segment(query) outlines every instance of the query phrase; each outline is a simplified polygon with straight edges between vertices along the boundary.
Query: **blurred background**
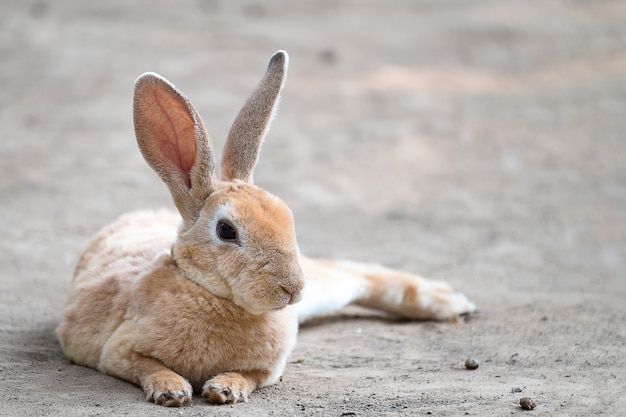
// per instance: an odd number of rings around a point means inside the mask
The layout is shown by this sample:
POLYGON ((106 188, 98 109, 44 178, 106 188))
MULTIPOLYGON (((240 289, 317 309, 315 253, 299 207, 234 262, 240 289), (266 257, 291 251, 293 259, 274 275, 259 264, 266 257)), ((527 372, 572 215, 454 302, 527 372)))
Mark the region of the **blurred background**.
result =
MULTIPOLYGON (((135 209, 173 207, 166 188, 142 160, 133 138, 131 98, 134 79, 146 70, 160 73, 184 91, 202 114, 218 155, 233 118, 264 72, 271 53, 284 48, 290 55, 289 74, 279 113, 268 136, 255 175, 256 183, 283 198, 294 210, 301 249, 308 255, 374 261, 449 281, 481 306, 485 314, 466 329, 446 331, 445 340, 422 347, 420 340, 438 340, 441 331, 427 326, 391 339, 423 349, 422 360, 481 352, 491 360, 493 371, 471 387, 487 414, 502 411, 496 375, 514 374, 510 360, 514 352, 527 367, 525 384, 548 397, 548 412, 567 396, 571 413, 624 410, 624 300, 626 296, 626 6, 623 1, 432 1, 231 1, 221 0, 76 2, 3 0, 0 6, 0 281, 0 358, 8 383, 19 385, 52 378, 45 370, 64 363, 52 331, 58 322, 76 260, 92 234, 119 214, 135 209), (581 377, 562 377, 583 369, 581 377)), ((304 329, 298 353, 308 360, 292 373, 292 380, 306 373, 313 389, 329 384, 315 371, 334 367, 320 352, 336 357, 355 341, 351 323, 334 323, 331 332, 347 336, 327 342, 328 329, 304 329)), ((445 411, 459 411, 458 393, 468 389, 445 365, 436 378, 449 388, 445 411)), ((379 350, 355 352, 353 358, 374 357, 358 369, 377 373, 386 363, 379 350)), ((381 375, 383 386, 408 398, 418 398, 390 375, 381 375)), ((375 338, 388 324, 365 322, 363 337, 375 338)), ((426 412, 430 396, 408 403, 413 413, 426 412)), ((351 386, 346 374, 332 374, 333 382, 351 386)), ((412 376, 416 365, 394 358, 412 376)), ((77 378, 104 378, 71 368, 77 378)), ((60 413, 67 404, 62 398, 53 404, 60 413)), ((25 391, 16 397, 36 405, 25 391)), ((316 411, 344 410, 337 405, 316 411)), ((380 413, 395 410, 388 408, 369 408, 380 413)))

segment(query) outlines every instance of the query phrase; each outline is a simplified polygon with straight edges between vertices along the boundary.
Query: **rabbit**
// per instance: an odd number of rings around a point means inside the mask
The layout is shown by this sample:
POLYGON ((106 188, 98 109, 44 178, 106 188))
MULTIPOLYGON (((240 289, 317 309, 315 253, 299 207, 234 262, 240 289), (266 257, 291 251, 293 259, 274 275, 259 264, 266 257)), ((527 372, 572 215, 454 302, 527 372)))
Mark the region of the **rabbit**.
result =
POLYGON ((145 73, 136 80, 134 92, 134 124, 138 146, 146 161, 168 186, 178 213, 165 210, 128 213, 96 234, 77 263, 63 317, 56 331, 65 355, 76 364, 90 367, 142 387, 148 401, 165 406, 190 405, 194 391, 214 404, 229 404, 246 401, 253 390, 278 382, 296 342, 299 323, 335 312, 352 303, 412 319, 452 320, 475 311, 475 305, 445 284, 373 264, 311 259, 300 254, 296 239, 292 212, 282 200, 253 184, 253 172, 287 75, 288 54, 280 50, 272 56, 265 75, 241 109, 228 134, 218 177, 213 149, 200 116, 185 95, 165 79, 154 73, 145 73))

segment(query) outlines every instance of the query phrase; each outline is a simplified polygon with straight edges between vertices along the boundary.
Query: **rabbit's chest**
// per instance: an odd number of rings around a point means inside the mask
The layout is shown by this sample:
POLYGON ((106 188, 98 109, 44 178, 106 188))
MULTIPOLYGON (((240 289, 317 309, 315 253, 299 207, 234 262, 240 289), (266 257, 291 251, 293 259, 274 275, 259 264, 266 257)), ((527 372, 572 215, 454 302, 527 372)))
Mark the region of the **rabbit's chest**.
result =
POLYGON ((214 375, 229 371, 266 370, 280 374, 288 356, 295 346, 298 326, 295 310, 290 306, 281 310, 254 316, 229 301, 214 296, 183 278, 176 278, 174 283, 170 278, 169 285, 175 284, 175 290, 162 290, 156 300, 139 310, 142 314, 135 319, 145 337, 140 342, 139 350, 158 359, 166 366, 188 379, 196 388, 214 375))

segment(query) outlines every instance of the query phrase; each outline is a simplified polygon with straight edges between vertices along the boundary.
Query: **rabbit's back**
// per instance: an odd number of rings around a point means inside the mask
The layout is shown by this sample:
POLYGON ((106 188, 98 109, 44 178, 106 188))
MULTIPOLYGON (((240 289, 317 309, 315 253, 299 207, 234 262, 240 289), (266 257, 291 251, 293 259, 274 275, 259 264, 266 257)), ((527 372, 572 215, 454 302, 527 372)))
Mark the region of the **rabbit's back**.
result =
POLYGON ((132 293, 135 282, 158 265, 171 259, 171 249, 176 237, 177 224, 180 220, 179 216, 165 210, 155 211, 143 211, 126 214, 104 228, 94 237, 77 264, 63 320, 58 327, 57 332, 65 353, 72 360, 80 364, 98 368, 102 348, 111 335, 123 321, 132 298, 132 293))
POLYGON ((81 256, 75 269, 73 285, 87 280, 93 281, 95 273, 101 275, 103 271, 126 267, 134 269, 138 267, 146 267, 152 264, 155 258, 166 252, 169 254, 176 238, 176 230, 181 217, 167 210, 163 209, 158 211, 137 211, 120 216, 115 222, 105 227, 97 233, 81 256))

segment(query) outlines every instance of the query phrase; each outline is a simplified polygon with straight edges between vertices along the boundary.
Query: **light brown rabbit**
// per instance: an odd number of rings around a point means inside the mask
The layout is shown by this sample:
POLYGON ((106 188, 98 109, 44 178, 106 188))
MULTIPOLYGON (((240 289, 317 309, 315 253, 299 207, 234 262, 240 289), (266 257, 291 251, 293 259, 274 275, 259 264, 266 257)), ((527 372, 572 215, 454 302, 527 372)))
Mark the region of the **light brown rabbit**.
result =
POLYGON ((299 254, 291 211, 281 200, 252 184, 252 174, 258 158, 261 142, 266 134, 286 77, 288 58, 283 50, 272 55, 266 74, 239 113, 229 133, 221 162, 221 181, 216 172, 215 157, 202 120, 187 98, 165 79, 153 73, 142 74, 135 83, 134 119, 137 141, 144 158, 168 186, 180 216, 166 211, 130 213, 99 232, 78 261, 63 319, 57 330, 65 355, 74 362, 137 384, 144 389, 147 399, 166 406, 190 404, 194 390, 216 404, 246 401, 252 390, 278 382, 296 341, 298 322, 333 312, 351 303, 382 310, 405 317, 419 319, 450 319, 475 310, 474 304, 445 284, 375 265, 309 259, 299 254))

